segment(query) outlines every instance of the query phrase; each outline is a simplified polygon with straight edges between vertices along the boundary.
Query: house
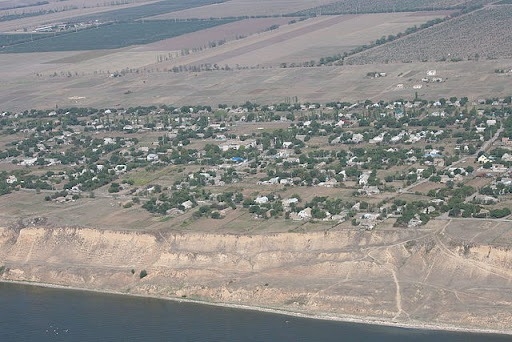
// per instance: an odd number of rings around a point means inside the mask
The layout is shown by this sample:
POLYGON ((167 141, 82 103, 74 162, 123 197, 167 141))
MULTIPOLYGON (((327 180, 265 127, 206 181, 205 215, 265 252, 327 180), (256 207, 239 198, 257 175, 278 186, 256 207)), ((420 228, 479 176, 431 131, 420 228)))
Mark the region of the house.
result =
POLYGON ((364 141, 364 137, 363 134, 358 133, 354 133, 356 134, 353 134, 351 141, 354 143, 360 143, 364 141))
POLYGON ((473 196, 472 201, 476 203, 491 204, 497 203, 499 200, 496 198, 491 196, 485 195, 477 194, 473 196))
POLYGON ((370 177, 370 172, 363 172, 359 177, 358 185, 367 185, 368 181, 370 177))
POLYGON ((241 163, 245 161, 245 159, 241 157, 233 157, 232 156, 231 161, 237 163, 241 163))
POLYGON ((150 162, 157 161, 159 160, 159 158, 157 154, 154 154, 152 153, 147 155, 146 160, 150 162))
POLYGON ((11 175, 6 179, 6 183, 8 184, 12 184, 16 182, 17 182, 17 177, 13 175, 11 175))
POLYGON ((483 154, 477 158, 477 161, 482 164, 489 163, 487 162, 492 162, 492 160, 483 154))
POLYGON ((290 206, 291 204, 295 204, 299 202, 299 200, 297 198, 293 197, 294 198, 290 198, 282 201, 284 207, 285 206, 290 206))
POLYGON ((269 200, 267 196, 260 196, 255 199, 255 203, 258 204, 263 204, 268 202, 269 200))
POLYGON ((184 202, 180 205, 182 206, 186 209, 185 210, 191 209, 193 206, 193 202, 189 200, 188 200, 184 202))
POLYGON ((310 209, 309 207, 302 210, 297 214, 300 219, 305 220, 310 219, 312 216, 311 211, 311 207, 310 209))
POLYGON ((508 153, 504 153, 501 158, 501 161, 506 162, 512 162, 512 155, 508 153))

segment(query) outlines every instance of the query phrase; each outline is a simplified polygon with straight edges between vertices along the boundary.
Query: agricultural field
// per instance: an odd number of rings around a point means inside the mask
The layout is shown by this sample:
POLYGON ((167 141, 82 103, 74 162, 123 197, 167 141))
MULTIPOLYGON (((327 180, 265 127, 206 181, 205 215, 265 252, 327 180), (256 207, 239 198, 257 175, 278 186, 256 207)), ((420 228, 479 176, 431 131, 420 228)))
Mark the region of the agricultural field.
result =
POLYGON ((195 65, 208 63, 222 65, 228 65, 233 68, 237 64, 245 67, 262 66, 278 66, 282 63, 300 63, 313 60, 317 61, 322 57, 347 52, 357 46, 366 44, 381 37, 384 33, 389 34, 396 34, 405 30, 409 27, 420 24, 432 19, 445 17, 446 12, 430 12, 420 16, 416 13, 396 13, 359 15, 325 16, 309 19, 289 25, 282 26, 275 30, 246 38, 220 47, 201 54, 192 55, 189 59, 171 61, 175 64, 195 65))
POLYGON ((92 15, 116 9, 135 7, 140 6, 140 3, 128 3, 130 4, 111 6, 90 7, 64 10, 50 10, 40 13, 26 13, 29 15, 19 15, 14 18, 8 10, 4 16, 4 20, 0 19, 0 32, 28 32, 32 31, 39 26, 58 23, 67 22, 76 17, 82 17, 85 15, 92 15))
POLYGON ((440 24, 422 31, 347 58, 345 63, 354 64, 383 63, 390 62, 433 61, 451 61, 508 58, 512 58, 512 48, 509 43, 512 37, 512 32, 510 28, 512 24, 512 5, 499 5, 485 8, 457 18, 452 19, 440 24))
POLYGON ((292 13, 292 15, 308 15, 306 16, 317 15, 349 14, 360 13, 377 13, 400 12, 423 11, 428 11, 452 9, 461 9, 470 6, 476 6, 488 4, 493 0, 471 0, 467 1, 453 0, 409 0, 405 1, 399 0, 381 0, 377 1, 369 0, 343 0, 292 13))
MULTIPOLYGON (((99 27, 56 35, 35 40, 30 40, 30 34, 16 35, 20 39, 24 39, 26 42, 5 47, 0 51, 7 53, 45 52, 54 51, 72 51, 106 49, 115 49, 133 45, 141 45, 192 32, 201 30, 215 26, 228 23, 232 20, 224 19, 217 20, 199 20, 182 22, 166 21, 124 22, 99 26, 99 27)), ((0 37, 0 42, 6 41, 14 35, 4 35, 0 37)))
POLYGON ((131 4, 138 4, 147 3, 156 0, 110 0, 106 1, 98 0, 90 0, 86 1, 80 0, 65 0, 67 1, 55 0, 6 0, 4 1, 0 1, 0 16, 12 14, 24 14, 36 12, 45 12, 49 13, 54 12, 61 12, 76 9, 107 7, 116 7, 131 4))
POLYGON ((196 49, 213 47, 215 45, 221 45, 229 41, 241 39, 245 38, 256 33, 267 31, 271 27, 285 25, 292 19, 283 17, 272 17, 270 18, 253 18, 240 20, 190 33, 148 44, 135 48, 136 51, 179 51, 183 49, 196 49))
POLYGON ((193 0, 183 1, 185 0, 175 1, 164 0, 155 2, 139 6, 104 12, 103 13, 91 16, 86 16, 75 18, 74 21, 90 21, 99 20, 100 22, 113 21, 130 21, 153 16, 163 13, 167 13, 192 8, 223 2, 223 0, 193 0))
POLYGON ((163 14, 153 17, 153 19, 163 20, 164 19, 172 19, 176 18, 180 19, 195 18, 222 18, 226 17, 255 16, 276 16, 283 15, 300 10, 305 10, 317 6, 325 5, 331 3, 336 0, 261 0, 257 1, 247 0, 230 0, 222 3, 214 4, 163 14))

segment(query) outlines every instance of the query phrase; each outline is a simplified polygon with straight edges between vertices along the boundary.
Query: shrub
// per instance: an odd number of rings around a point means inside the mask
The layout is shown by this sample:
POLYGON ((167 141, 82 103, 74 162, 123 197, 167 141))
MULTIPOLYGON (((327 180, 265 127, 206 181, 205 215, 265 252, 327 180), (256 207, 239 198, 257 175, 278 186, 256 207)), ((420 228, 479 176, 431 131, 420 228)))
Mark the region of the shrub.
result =
POLYGON ((142 270, 139 275, 140 279, 141 279, 147 276, 147 272, 146 270, 142 270))

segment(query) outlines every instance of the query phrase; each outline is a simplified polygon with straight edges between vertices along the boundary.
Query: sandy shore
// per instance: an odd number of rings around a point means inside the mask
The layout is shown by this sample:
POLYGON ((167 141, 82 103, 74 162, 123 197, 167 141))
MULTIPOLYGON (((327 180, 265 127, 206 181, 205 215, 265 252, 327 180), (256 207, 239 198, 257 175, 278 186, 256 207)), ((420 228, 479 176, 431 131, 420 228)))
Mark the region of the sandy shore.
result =
POLYGON ((459 332, 512 335, 512 330, 499 330, 472 328, 449 325, 435 324, 430 324, 426 322, 416 321, 403 322, 387 320, 376 317, 363 317, 347 315, 310 314, 302 312, 295 312, 277 308, 271 308, 238 304, 213 302, 202 300, 186 298, 166 297, 150 295, 134 294, 108 290, 91 289, 60 285, 36 282, 0 280, 3 283, 16 284, 58 289, 117 295, 145 298, 151 298, 170 301, 191 303, 236 309, 249 310, 290 316, 304 318, 364 324, 385 326, 409 329, 429 330, 459 332))

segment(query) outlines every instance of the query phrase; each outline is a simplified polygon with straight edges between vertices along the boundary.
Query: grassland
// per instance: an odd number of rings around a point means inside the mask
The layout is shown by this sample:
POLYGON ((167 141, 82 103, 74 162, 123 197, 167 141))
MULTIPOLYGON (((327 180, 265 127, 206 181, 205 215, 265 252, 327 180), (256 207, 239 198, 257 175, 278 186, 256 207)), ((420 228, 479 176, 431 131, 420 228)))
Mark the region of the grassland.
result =
POLYGON ((449 61, 506 58, 512 58, 512 48, 510 42, 512 35, 510 28, 512 24, 512 5, 500 5, 482 9, 461 17, 455 18, 415 34, 403 38, 390 43, 347 58, 347 63, 360 64, 411 61, 449 61))
MULTIPOLYGON (((76 32, 66 33, 26 42, 13 45, 5 47, 1 52, 15 53, 61 51, 95 50, 100 49, 113 49, 120 48, 132 45, 145 44, 157 41, 191 32, 197 31, 231 22, 233 20, 221 19, 219 20, 202 20, 178 22, 174 21, 156 21, 134 22, 125 22, 100 26, 96 28, 87 29, 76 32)), ((0 42, 7 41, 13 35, 4 35, 0 37, 0 42)), ((30 35, 20 35, 20 39, 27 40, 30 35)))

